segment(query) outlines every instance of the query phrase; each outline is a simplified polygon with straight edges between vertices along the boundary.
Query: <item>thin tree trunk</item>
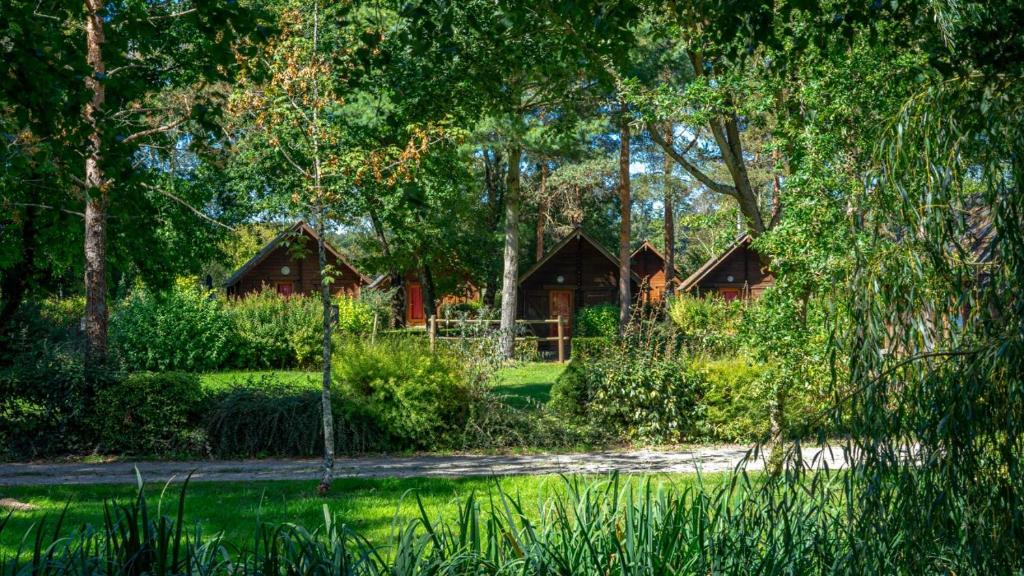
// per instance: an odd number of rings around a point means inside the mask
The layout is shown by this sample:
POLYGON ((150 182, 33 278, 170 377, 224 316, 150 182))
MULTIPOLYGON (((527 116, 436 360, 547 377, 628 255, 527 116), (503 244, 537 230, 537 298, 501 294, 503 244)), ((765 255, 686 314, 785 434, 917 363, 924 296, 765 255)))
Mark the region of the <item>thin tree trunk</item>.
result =
POLYGON ((535 262, 539 262, 544 257, 545 251, 545 233, 546 223, 548 216, 548 209, 549 201, 546 191, 546 184, 548 168, 546 163, 541 163, 540 168, 540 181, 539 194, 538 219, 536 229, 536 233, 535 262))
MULTIPOLYGON (((484 149, 485 180, 489 220, 488 225, 490 229, 496 229, 500 222, 503 209, 504 195, 501 185, 501 169, 503 160, 500 151, 484 149)), ((489 309, 494 307, 501 274, 497 266, 489 263, 485 272, 485 283, 483 289, 483 302, 489 309)))
MULTIPOLYGON (((21 232, 21 241, 20 260, 4 274, 3 279, 0 283, 0 295, 3 303, 0 307, 0 329, 6 326, 14 316, 23 300, 28 288, 34 265, 36 245, 36 213, 38 209, 29 205, 25 209, 21 232)), ((38 199, 33 187, 30 198, 31 202, 36 203, 38 199)))
POLYGON ((619 299, 620 303, 619 326, 620 335, 624 333, 630 319, 631 299, 630 272, 631 238, 631 196, 629 166, 630 162, 630 128, 628 119, 626 102, 620 102, 620 121, 619 180, 620 219, 619 244, 619 299))
POLYGON ((85 159, 85 183, 87 198, 85 210, 85 284, 86 298, 85 311, 86 357, 89 366, 99 364, 105 360, 107 348, 108 318, 106 276, 107 237, 106 229, 108 198, 108 188, 102 168, 102 134, 100 126, 100 117, 105 99, 105 87, 101 80, 105 75, 105 64, 102 48, 104 41, 103 0, 87 0, 86 42, 87 46, 87 61, 91 69, 91 75, 84 81, 92 96, 84 110, 84 117, 89 129, 88 143, 85 159))
MULTIPOLYGON (((396 288, 391 302, 392 320, 388 325, 389 327, 404 326, 405 320, 405 303, 404 292, 401 288, 403 284, 403 278, 401 272, 390 266, 388 273, 391 287, 396 288)), ((369 213, 372 225, 380 243, 383 255, 389 263, 393 262, 393 258, 383 225, 374 205, 375 199, 371 198, 369 204, 369 213)))
MULTIPOLYGON (((663 200, 664 210, 664 257, 665 297, 671 296, 674 291, 675 263, 674 193, 672 182, 672 174, 673 164, 671 156, 667 152, 664 156, 664 196, 663 200)), ((666 137, 666 141, 669 146, 673 146, 673 126, 669 122, 666 137)))
MULTIPOLYGON (((317 204, 318 261, 322 304, 322 385, 321 396, 324 437, 324 454, 321 481, 318 487, 318 492, 323 495, 329 492, 333 479, 333 469, 335 461, 334 424, 331 399, 332 323, 332 313, 330 286, 331 279, 327 274, 326 240, 325 241, 327 211, 322 186, 322 169, 319 146, 319 77, 314 75, 312 86, 313 94, 311 141, 313 152, 313 162, 314 194, 317 204)), ((319 19, 319 3, 315 2, 313 8, 313 58, 318 59, 319 19)))
POLYGON ((506 193, 505 194, 505 236, 502 287, 499 352, 502 359, 509 360, 514 354, 515 323, 517 308, 519 230, 520 202, 521 198, 520 183, 520 170, 521 150, 517 144, 511 147, 509 151, 506 193))

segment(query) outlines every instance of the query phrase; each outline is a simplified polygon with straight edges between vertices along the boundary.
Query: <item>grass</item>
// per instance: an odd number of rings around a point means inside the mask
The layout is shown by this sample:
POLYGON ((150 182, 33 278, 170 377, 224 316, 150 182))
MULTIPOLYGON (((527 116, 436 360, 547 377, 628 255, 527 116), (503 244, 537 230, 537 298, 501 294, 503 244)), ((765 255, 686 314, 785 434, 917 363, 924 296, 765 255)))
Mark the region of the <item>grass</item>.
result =
MULTIPOLYGON (((550 396, 550 391, 555 381, 565 368, 564 364, 545 362, 529 362, 501 369, 495 376, 494 390, 498 393, 507 396, 510 404, 517 407, 526 407, 532 402, 546 403, 550 396)), ((309 386, 316 389, 320 386, 319 371, 281 370, 279 371, 235 371, 206 373, 201 376, 201 384, 205 390, 214 392, 224 390, 245 383, 255 383, 309 386)))
POLYGON ((550 392, 554 383, 564 370, 565 364, 539 362, 530 362, 502 369, 496 376, 495 383, 495 391, 508 396, 509 403, 518 407, 527 406, 531 401, 546 403, 550 397, 550 392))
MULTIPOLYGON (((480 502, 497 496, 498 481, 504 493, 520 498, 528 514, 536 517, 543 502, 550 497, 568 494, 568 479, 560 476, 515 476, 496 479, 475 478, 461 479, 338 479, 327 498, 314 495, 314 481, 274 481, 230 483, 196 482, 188 486, 185 516, 187 526, 200 522, 207 537, 222 531, 228 542, 240 547, 249 543, 258 520, 273 524, 288 522, 313 528, 323 523, 324 505, 343 523, 353 528, 373 542, 384 543, 392 530, 403 527, 405 522, 418 516, 417 495, 431 518, 455 520, 459 504, 472 493, 480 502)), ((102 523, 104 500, 130 501, 137 493, 135 485, 90 485, 86 486, 24 486, 0 488, 0 497, 11 498, 37 506, 38 510, 12 513, 8 526, 0 534, 0 557, 15 552, 22 538, 33 525, 48 517, 51 526, 65 505, 69 503, 64 532, 88 523, 97 526, 102 523)), ((655 483, 681 489, 698 481, 695 475, 674 474, 653 476, 655 483)), ((163 497, 162 514, 174 515, 180 484, 168 486, 163 497)), ((162 485, 146 485, 147 502, 154 512, 161 506, 162 485)), ((709 474, 703 478, 706 483, 715 483, 722 476, 709 474)), ((610 476, 590 476, 587 481, 608 480, 610 476)), ((634 477, 627 481, 639 483, 643 477, 634 477)))

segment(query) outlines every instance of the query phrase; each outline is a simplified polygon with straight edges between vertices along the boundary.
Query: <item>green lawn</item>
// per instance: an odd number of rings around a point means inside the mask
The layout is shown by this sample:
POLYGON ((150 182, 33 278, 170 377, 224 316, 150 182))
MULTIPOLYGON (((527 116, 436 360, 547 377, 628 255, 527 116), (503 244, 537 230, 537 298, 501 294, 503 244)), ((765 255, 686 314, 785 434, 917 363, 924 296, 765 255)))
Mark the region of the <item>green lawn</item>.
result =
MULTIPOLYGON (((490 510, 486 500, 498 496, 497 481, 505 493, 519 498, 528 514, 534 518, 545 499, 567 492, 567 482, 579 480, 555 476, 521 476, 496 479, 341 479, 336 481, 329 498, 314 496, 315 481, 273 481, 236 483, 198 482, 189 485, 185 515, 188 523, 200 522, 207 536, 223 531, 227 541, 237 545, 246 544, 258 519, 271 523, 294 522, 312 529, 323 523, 323 505, 327 505, 336 518, 378 544, 386 542, 394 527, 418 516, 416 497, 421 498, 430 518, 455 518, 458 504, 472 493, 483 503, 483 512, 490 510)), ((38 506, 39 510, 31 512, 14 512, 7 526, 0 535, 0 558, 14 551, 29 528, 46 516, 51 527, 65 504, 70 503, 64 531, 87 524, 102 525, 104 499, 126 501, 136 495, 135 486, 90 486, 0 487, 0 497, 11 498, 38 506)), ((660 475, 651 477, 653 482, 675 490, 696 482, 695 475, 660 475)), ((175 514, 180 485, 172 485, 167 490, 162 503, 162 514, 175 514)), ((150 485, 146 492, 150 507, 155 513, 163 486, 150 485)), ((589 486, 607 482, 611 476, 592 476, 584 480, 589 486)), ((643 477, 624 478, 619 480, 640 486, 643 477)), ((719 481, 721 476, 704 477, 705 483, 719 481)))
POLYGON ((565 364, 537 362, 526 363, 503 369, 495 376, 495 390, 499 393, 508 395, 510 403, 517 406, 527 405, 531 400, 543 403, 547 402, 550 397, 551 387, 565 369, 565 364))
MULTIPOLYGON (((508 396, 509 403, 518 407, 527 406, 531 400, 545 404, 549 398, 552 385, 565 368, 564 364, 537 362, 532 362, 501 369, 495 376, 494 385, 496 392, 508 396)), ((313 371, 238 371, 207 373, 200 376, 204 389, 211 391, 218 391, 245 383, 272 385, 279 384, 320 386, 319 372, 313 371)))

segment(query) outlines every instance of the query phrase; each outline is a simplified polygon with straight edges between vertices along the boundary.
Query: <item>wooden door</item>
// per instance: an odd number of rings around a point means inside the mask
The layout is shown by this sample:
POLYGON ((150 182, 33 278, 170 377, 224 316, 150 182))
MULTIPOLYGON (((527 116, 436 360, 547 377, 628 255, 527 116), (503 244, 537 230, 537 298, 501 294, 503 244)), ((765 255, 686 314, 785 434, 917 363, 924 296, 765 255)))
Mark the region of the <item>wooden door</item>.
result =
MULTIPOLYGON (((549 290, 549 306, 550 318, 554 319, 561 316, 565 322, 564 333, 565 336, 571 336, 574 305, 573 307, 574 294, 572 290, 549 290)), ((557 335, 557 327, 552 325, 551 336, 557 335)))
POLYGON ((733 288, 720 288, 719 292, 726 302, 729 302, 738 299, 740 295, 739 289, 733 288))
POLYGON ((285 296, 291 296, 294 292, 294 283, 290 282, 276 282, 276 289, 278 295, 285 296))
POLYGON ((425 324, 422 289, 421 285, 417 283, 410 283, 407 287, 407 316, 408 324, 413 325, 425 324))

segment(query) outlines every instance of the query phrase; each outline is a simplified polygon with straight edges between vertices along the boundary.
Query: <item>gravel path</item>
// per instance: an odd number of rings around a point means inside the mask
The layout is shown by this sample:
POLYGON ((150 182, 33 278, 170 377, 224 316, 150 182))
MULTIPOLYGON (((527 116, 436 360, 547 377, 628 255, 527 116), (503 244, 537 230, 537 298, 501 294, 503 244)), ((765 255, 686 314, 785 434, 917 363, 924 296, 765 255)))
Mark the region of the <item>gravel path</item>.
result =
MULTIPOLYGON (((338 477, 469 477, 473 476, 602 473, 617 471, 623 473, 646 473, 719 472, 733 470, 747 455, 749 448, 741 446, 712 446, 676 451, 638 451, 540 455, 479 455, 339 458, 334 471, 338 477)), ((0 485, 111 484, 134 483, 136 466, 147 482, 181 481, 192 470, 194 481, 312 480, 318 477, 319 459, 267 460, 216 461, 81 463, 34 463, 0 464, 0 485)), ((823 451, 818 448, 804 448, 803 457, 811 465, 827 464, 831 469, 845 466, 841 451, 823 451)), ((747 470, 764 469, 763 455, 747 462, 747 470)))

